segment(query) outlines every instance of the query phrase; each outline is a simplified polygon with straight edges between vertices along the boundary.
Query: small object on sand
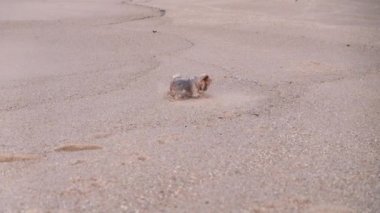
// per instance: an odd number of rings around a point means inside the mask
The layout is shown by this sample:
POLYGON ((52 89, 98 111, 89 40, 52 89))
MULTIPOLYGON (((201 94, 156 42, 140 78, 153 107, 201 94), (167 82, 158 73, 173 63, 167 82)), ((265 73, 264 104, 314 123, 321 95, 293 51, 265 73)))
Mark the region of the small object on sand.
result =
POLYGON ((156 30, 151 31, 154 33, 155 33, 159 32, 156 30))
POLYGON ((170 89, 168 94, 172 97, 177 100, 179 99, 192 98, 198 98, 207 90, 211 83, 211 79, 208 74, 203 74, 199 76, 195 76, 191 78, 182 77, 181 75, 174 75, 172 80, 170 84, 170 89))
POLYGON ((352 46, 350 44, 346 44, 347 48, 348 47, 352 46))

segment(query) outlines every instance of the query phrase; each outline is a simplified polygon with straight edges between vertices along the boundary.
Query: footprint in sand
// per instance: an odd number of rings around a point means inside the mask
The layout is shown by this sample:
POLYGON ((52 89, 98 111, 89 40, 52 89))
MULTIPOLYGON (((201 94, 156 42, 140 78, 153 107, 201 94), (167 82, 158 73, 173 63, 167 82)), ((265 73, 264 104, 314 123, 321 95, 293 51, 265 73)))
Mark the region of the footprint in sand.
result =
POLYGON ((0 154, 0 163, 4 163, 11 162, 20 161, 35 160, 39 158, 40 157, 36 155, 26 154, 0 154))
POLYGON ((70 145, 65 145, 61 147, 55 149, 56 152, 74 152, 78 151, 95 150, 102 149, 102 147, 97 145, 91 144, 68 144, 70 145))

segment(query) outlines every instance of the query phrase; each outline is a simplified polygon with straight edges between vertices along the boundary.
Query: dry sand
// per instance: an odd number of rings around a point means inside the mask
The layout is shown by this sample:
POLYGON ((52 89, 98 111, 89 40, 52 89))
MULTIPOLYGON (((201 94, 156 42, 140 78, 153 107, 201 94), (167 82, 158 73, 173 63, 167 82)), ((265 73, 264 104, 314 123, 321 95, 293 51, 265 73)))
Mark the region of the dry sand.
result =
POLYGON ((236 0, 203 0, 185 1, 163 0, 141 1, 89 0, 0 0, 0 212, 295 212, 379 212, 380 205, 380 2, 376 0, 236 0), (173 102, 164 98, 171 76, 177 73, 198 74, 209 73, 214 81, 206 97, 196 100, 173 102))

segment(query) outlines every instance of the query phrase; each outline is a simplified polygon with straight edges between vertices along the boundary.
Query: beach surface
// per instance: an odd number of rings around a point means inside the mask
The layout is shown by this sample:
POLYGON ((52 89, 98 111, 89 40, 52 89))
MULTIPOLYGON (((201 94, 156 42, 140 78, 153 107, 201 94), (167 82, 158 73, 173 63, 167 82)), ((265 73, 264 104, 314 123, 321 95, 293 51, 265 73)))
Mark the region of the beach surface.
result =
POLYGON ((150 0, 0 0, 0 212, 340 212, 379 212, 380 205, 380 2, 376 0, 235 0, 196 0, 192 1, 150 0), (172 102, 166 95, 171 77, 178 73, 189 76, 208 73, 214 81, 203 98, 172 102))

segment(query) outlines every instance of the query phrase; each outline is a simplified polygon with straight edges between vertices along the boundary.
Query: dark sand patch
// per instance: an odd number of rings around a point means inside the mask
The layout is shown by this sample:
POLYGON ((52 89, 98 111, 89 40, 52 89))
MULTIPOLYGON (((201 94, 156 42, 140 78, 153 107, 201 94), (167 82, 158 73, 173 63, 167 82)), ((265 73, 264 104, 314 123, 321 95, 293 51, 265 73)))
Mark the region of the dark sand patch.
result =
POLYGON ((36 155, 26 154, 0 154, 0 163, 5 163, 10 162, 21 161, 34 160, 40 158, 36 155))
POLYGON ((97 145, 89 144, 72 144, 68 145, 65 145, 61 147, 55 149, 56 152, 73 152, 78 151, 95 150, 102 149, 102 147, 97 145))
POLYGON ((146 161, 147 159, 147 157, 145 156, 140 156, 136 158, 141 161, 146 161))
POLYGON ((107 138, 113 135, 111 134, 113 133, 100 133, 93 135, 93 139, 102 139, 107 138))

